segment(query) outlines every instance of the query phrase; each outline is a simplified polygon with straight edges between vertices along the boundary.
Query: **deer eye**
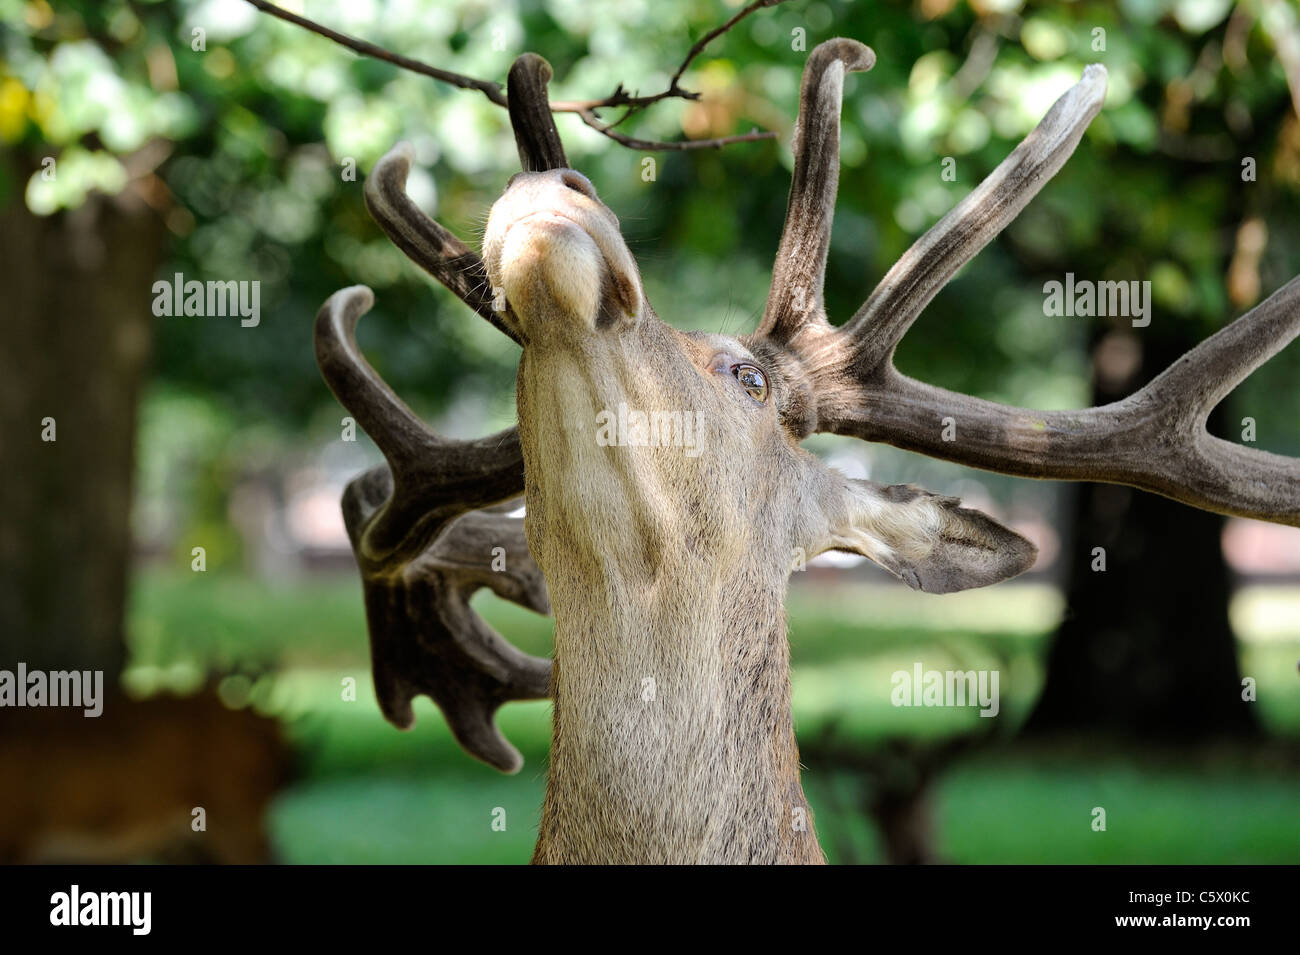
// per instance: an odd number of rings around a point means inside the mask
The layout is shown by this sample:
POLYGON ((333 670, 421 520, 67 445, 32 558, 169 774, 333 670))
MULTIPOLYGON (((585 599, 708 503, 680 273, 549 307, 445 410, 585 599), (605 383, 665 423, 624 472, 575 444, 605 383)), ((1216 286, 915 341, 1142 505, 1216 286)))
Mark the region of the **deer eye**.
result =
POLYGON ((763 371, 754 365, 746 363, 739 363, 731 367, 731 371, 750 396, 759 403, 765 403, 769 392, 769 388, 766 376, 763 371))

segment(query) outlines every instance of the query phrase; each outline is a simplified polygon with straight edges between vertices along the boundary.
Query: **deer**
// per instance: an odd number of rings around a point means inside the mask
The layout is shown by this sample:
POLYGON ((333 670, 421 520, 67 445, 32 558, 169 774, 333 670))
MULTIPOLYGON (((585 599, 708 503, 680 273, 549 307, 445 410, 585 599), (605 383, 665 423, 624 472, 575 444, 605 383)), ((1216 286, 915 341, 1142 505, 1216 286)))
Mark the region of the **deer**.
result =
POLYGON ((250 864, 275 862, 275 855, 264 819, 273 800, 296 776, 295 757, 276 720, 247 709, 233 710, 222 702, 211 682, 199 694, 185 698, 165 694, 139 701, 121 692, 109 694, 102 717, 86 720, 80 710, 55 707, 31 707, 9 711, 0 725, 0 769, 8 783, 0 789, 0 864, 126 865, 140 862, 250 864), (204 810, 204 825, 196 826, 195 809, 204 810))
POLYGON ((1112 405, 1046 412, 1007 406, 905 377, 892 364, 895 347, 941 287, 1012 220, 1070 157, 1105 98, 1107 70, 1092 64, 999 167, 911 246, 849 319, 832 325, 822 292, 839 171, 839 121, 846 75, 871 69, 876 54, 855 39, 835 38, 806 56, 792 141, 794 171, 764 314, 752 335, 677 331, 653 310, 615 216, 586 177, 570 167, 547 102, 550 65, 533 53, 517 58, 507 77, 509 111, 521 165, 489 212, 480 255, 417 207, 404 191, 414 152, 401 143, 375 164, 363 187, 369 213, 400 250, 521 348, 516 387, 518 426, 480 439, 452 440, 433 431, 383 382, 361 353, 354 330, 374 299, 364 285, 337 291, 320 310, 313 332, 324 381, 381 450, 386 462, 354 478, 342 495, 343 516, 362 577, 376 696, 386 718, 401 729, 414 724, 413 697, 430 696, 467 753, 507 774, 519 771, 523 758, 495 727, 494 712, 507 701, 550 698, 552 738, 534 864, 825 863, 801 781, 794 728, 784 598, 795 557, 837 550, 861 554, 920 592, 940 594, 999 583, 1032 567, 1037 549, 1020 534, 952 497, 845 477, 800 445, 813 432, 846 435, 1025 479, 1121 483, 1209 511, 1300 526, 1300 461, 1212 437, 1204 427, 1210 411, 1242 380, 1300 332, 1300 278, 1215 333, 1140 390, 1112 405), (469 598, 481 587, 555 620, 553 661, 521 653, 470 609, 469 598), (697 441, 602 441, 601 415, 623 407, 662 423, 675 413, 691 414, 697 441), (955 421, 958 440, 944 440, 943 420, 955 421))

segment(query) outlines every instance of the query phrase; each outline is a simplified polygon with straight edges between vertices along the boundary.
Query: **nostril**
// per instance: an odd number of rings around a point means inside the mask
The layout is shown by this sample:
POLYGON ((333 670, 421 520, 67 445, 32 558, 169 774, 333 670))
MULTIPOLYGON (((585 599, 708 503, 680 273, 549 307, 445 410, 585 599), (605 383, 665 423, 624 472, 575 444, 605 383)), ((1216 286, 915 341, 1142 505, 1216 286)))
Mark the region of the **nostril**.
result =
POLYGON ((595 199, 595 189, 587 178, 572 170, 565 170, 561 175, 561 182, 568 188, 580 193, 589 198, 595 199))

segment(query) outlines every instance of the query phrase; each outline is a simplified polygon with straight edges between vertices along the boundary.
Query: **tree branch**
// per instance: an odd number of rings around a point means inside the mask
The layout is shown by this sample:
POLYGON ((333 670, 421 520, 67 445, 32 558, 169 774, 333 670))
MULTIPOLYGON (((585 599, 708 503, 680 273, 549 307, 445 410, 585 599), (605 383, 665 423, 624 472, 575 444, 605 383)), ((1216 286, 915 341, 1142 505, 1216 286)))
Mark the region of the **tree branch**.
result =
MULTIPOLYGON (((613 128, 652 104, 668 99, 700 100, 700 94, 680 87, 681 77, 703 50, 715 39, 757 10, 778 5, 787 0, 754 0, 724 23, 708 32, 693 45, 672 76, 667 88, 655 94, 640 96, 627 93, 621 83, 604 99, 550 102, 550 112, 576 114, 589 127, 625 147, 645 151, 680 151, 721 147, 735 143, 774 139, 776 133, 756 130, 746 134, 708 139, 672 141, 643 140, 615 132, 613 128), (614 124, 601 122, 595 111, 599 109, 621 107, 627 110, 614 124)), ((477 79, 398 54, 372 43, 337 31, 264 0, 245 0, 261 12, 308 30, 343 46, 362 56, 371 57, 460 88, 478 91, 497 107, 509 108, 504 86, 497 82, 477 79)))
MULTIPOLYGON (((693 45, 671 78, 668 87, 659 93, 643 96, 637 96, 626 93, 621 83, 611 95, 601 100, 579 101, 568 101, 552 104, 553 111, 581 113, 585 111, 605 107, 629 107, 629 115, 664 99, 677 98, 699 101, 700 93, 683 89, 680 85, 681 78, 694 60, 714 39, 733 28, 737 23, 759 9, 775 6, 787 0, 754 0, 723 24, 708 33, 693 45)), ((626 115, 617 122, 622 122, 626 115)))
POLYGON ((359 55, 379 59, 410 71, 418 73, 463 89, 470 89, 480 91, 494 104, 503 107, 508 106, 504 90, 500 83, 475 79, 461 74, 439 68, 415 59, 403 56, 371 43, 339 32, 306 18, 285 10, 265 0, 245 0, 257 9, 274 17, 304 28, 352 50, 359 55))
POLYGON ((720 148, 735 143, 756 141, 776 138, 776 132, 753 130, 749 133, 709 139, 670 141, 643 140, 616 132, 613 128, 614 124, 603 124, 592 110, 584 110, 577 114, 586 125, 627 148, 645 151, 682 151, 709 148, 720 148))

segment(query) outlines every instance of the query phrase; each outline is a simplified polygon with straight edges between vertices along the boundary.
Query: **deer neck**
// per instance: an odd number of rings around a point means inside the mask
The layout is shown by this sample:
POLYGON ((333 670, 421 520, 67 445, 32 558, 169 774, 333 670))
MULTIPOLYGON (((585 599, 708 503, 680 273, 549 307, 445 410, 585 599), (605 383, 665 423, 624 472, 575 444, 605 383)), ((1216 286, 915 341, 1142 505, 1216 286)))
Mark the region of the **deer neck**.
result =
MULTIPOLYGON (((538 392, 521 387, 521 438, 525 460, 528 535, 531 549, 548 582, 556 623, 552 688, 554 712, 548 783, 535 862, 645 863, 823 862, 801 786, 791 717, 788 648, 784 607, 789 551, 766 530, 777 522, 734 514, 681 476, 663 475, 648 456, 663 448, 601 447, 592 439, 593 421, 605 398, 599 384, 538 392)), ((546 370, 566 381, 583 380, 561 368, 546 370)))

